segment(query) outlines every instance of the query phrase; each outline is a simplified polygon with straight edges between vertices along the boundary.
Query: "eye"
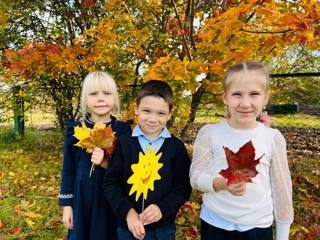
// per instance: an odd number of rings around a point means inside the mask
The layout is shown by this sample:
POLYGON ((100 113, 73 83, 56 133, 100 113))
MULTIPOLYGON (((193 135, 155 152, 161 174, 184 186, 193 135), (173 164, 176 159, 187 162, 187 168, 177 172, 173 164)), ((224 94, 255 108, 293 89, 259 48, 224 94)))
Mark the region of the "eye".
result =
POLYGON ((150 110, 146 109, 141 110, 145 113, 150 113, 150 110))
POLYGON ((234 96, 241 96, 241 93, 237 92, 235 92, 230 95, 234 96))
POLYGON ((89 93, 90 96, 94 96, 98 94, 97 93, 96 91, 94 92, 89 93))
POLYGON ((103 91, 103 94, 106 95, 112 95, 112 93, 108 91, 103 91))
POLYGON ((251 92, 250 95, 255 96, 260 95, 260 92, 251 92))

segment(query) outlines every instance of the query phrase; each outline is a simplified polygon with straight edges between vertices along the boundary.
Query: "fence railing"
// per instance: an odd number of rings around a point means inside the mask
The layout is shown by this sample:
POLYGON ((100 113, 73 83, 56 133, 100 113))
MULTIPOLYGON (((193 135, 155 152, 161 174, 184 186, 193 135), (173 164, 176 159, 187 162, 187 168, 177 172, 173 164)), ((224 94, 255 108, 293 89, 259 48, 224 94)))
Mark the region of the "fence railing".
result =
MULTIPOLYGON (((271 114, 288 114, 301 113, 311 115, 320 116, 320 105, 313 105, 293 104, 280 104, 276 105, 269 105, 267 109, 268 113, 271 114)), ((204 108, 200 108, 202 109, 197 112, 197 116, 223 116, 223 111, 217 111, 216 109, 204 108)))

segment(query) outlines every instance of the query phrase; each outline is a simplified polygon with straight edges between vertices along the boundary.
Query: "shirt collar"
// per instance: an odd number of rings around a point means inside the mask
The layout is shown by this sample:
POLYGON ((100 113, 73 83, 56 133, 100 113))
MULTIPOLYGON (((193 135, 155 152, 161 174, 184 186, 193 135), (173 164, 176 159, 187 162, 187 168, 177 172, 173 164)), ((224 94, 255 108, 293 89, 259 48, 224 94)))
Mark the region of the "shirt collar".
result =
MULTIPOLYGON (((148 139, 143 132, 140 127, 138 123, 134 128, 132 132, 132 136, 135 137, 143 136, 144 137, 148 139)), ((171 136, 171 135, 169 131, 165 126, 164 129, 162 131, 156 139, 163 138, 170 138, 171 136)))
MULTIPOLYGON (((91 114, 88 112, 87 114, 86 112, 86 116, 85 114, 84 120, 88 125, 93 127, 95 123, 96 122, 91 121, 90 118, 91 114)), ((112 125, 114 125, 115 120, 116 120, 114 116, 110 115, 111 121, 107 122, 104 123, 107 125, 107 126, 111 124, 112 125)))

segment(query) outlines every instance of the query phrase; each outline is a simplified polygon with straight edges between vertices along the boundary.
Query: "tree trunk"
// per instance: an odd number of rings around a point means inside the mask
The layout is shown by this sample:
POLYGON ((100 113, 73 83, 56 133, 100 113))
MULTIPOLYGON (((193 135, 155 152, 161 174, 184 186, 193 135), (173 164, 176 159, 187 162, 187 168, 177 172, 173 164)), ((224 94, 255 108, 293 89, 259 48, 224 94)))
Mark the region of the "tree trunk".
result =
POLYGON ((203 94, 205 91, 205 85, 203 82, 200 87, 197 90, 192 96, 191 106, 191 110, 188 121, 184 128, 182 129, 180 137, 181 137, 182 141, 186 141, 188 131, 190 127, 193 123, 195 119, 196 113, 196 112, 201 101, 201 98, 203 94))

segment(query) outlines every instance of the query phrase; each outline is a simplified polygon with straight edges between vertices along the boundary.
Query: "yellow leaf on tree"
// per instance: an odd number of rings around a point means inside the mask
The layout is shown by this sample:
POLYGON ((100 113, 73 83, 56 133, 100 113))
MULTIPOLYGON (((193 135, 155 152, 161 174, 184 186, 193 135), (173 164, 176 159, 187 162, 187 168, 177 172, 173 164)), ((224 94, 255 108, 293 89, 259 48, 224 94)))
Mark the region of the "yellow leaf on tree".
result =
POLYGON ((211 68, 213 72, 219 75, 222 75, 224 72, 224 70, 221 64, 216 63, 212 63, 214 64, 211 64, 211 68))

